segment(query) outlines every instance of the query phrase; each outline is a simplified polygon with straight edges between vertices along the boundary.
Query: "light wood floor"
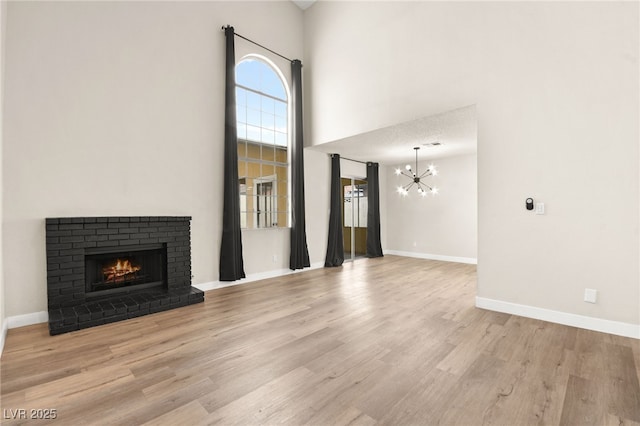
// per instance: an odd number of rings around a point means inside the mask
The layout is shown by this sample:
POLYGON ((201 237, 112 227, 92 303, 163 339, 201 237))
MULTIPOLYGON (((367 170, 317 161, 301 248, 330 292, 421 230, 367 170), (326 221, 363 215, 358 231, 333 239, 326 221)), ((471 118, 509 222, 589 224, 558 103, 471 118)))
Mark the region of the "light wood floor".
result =
MULTIPOLYGON (((474 307, 476 266, 389 256, 381 259, 363 259, 339 268, 312 270, 288 276, 207 292, 206 303, 50 338, 45 324, 9 330, 1 363, 3 418, 21 409, 55 409, 60 424, 306 424, 327 425, 331 424, 558 425, 640 425, 640 341, 482 310, 474 307)), ((5 419, 6 424, 19 423, 5 419)))

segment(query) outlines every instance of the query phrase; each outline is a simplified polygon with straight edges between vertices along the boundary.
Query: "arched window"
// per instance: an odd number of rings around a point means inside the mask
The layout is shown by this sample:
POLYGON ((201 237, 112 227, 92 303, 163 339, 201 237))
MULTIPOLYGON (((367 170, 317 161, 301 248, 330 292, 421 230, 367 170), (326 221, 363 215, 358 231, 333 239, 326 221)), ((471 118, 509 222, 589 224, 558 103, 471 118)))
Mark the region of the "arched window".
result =
POLYGON ((236 89, 238 152, 238 171, 240 190, 241 228, 250 228, 286 227, 288 220, 289 193, 287 177, 289 173, 288 146, 288 112, 289 98, 284 79, 274 66, 264 58, 256 56, 249 56, 236 65, 236 89))

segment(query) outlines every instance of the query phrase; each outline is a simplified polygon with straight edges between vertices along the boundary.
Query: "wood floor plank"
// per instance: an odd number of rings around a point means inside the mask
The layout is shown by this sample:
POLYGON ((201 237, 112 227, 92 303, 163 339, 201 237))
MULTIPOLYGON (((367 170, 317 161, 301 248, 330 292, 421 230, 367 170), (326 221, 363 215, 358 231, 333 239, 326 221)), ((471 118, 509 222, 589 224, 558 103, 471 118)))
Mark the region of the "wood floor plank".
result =
POLYGON ((606 366, 608 379, 605 383, 604 390, 608 400, 608 413, 612 414, 621 418, 628 419, 636 422, 640 422, 640 387, 635 370, 633 355, 632 351, 630 347, 611 344, 606 343, 605 346, 605 351, 607 362, 606 366))
POLYGON ((308 391, 309 387, 313 387, 316 376, 313 372, 303 367, 299 367, 285 374, 279 376, 248 393, 213 411, 206 421, 211 423, 234 424, 265 424, 280 423, 287 420, 291 414, 287 409, 291 401, 308 391))
POLYGON ((363 259, 335 268, 322 268, 236 286, 208 291, 204 303, 62 335, 50 337, 44 324, 9 330, 0 364, 0 408, 7 413, 20 409, 57 409, 57 418, 53 422, 31 419, 2 419, 4 424, 174 425, 178 424, 399 425, 460 424, 539 425, 640 424, 640 341, 475 308, 476 265, 387 256, 375 259, 363 259))
POLYGON ((640 426, 640 423, 630 420, 622 418, 621 417, 610 414, 608 414, 605 420, 604 426, 640 426))
POLYGON ((418 384, 392 407, 379 421, 380 424, 397 425, 403 425, 442 424, 440 420, 444 412, 450 405, 454 394, 459 382, 459 377, 435 368, 433 368, 430 372, 423 376, 418 384))
POLYGON ((180 425, 191 425, 206 424, 209 414, 199 403, 196 399, 190 402, 164 414, 149 421, 144 423, 144 426, 180 425))
POLYGON ((607 416, 606 407, 601 401, 606 399, 602 391, 602 386, 593 381, 576 376, 571 375, 568 382, 560 424, 581 426, 598 425, 603 425, 607 416))
POLYGON ((503 397, 509 396, 511 391, 499 379, 499 373, 505 366, 505 362, 501 360, 481 353, 464 373, 457 382, 455 387, 449 391, 448 397, 450 401, 447 407, 440 414, 439 423, 449 425, 461 425, 480 424, 484 423, 487 410, 503 397))

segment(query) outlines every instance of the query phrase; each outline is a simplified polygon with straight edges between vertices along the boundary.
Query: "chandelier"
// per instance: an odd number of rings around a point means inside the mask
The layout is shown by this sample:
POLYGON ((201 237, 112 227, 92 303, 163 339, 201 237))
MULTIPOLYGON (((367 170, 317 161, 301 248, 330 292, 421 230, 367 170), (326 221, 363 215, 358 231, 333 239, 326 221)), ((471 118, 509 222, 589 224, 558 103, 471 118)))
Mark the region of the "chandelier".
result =
POLYGON ((394 174, 405 176, 411 180, 411 182, 405 185, 399 186, 396 191, 403 196, 407 196, 411 188, 415 186, 419 194, 424 197, 429 193, 434 195, 438 193, 438 189, 434 186, 434 188, 424 183, 421 179, 431 176, 438 175, 434 165, 430 164, 427 169, 421 174, 419 174, 418 167, 418 153, 419 147, 414 147, 416 158, 415 165, 415 169, 412 169, 411 165, 407 164, 404 169, 406 170, 396 169, 394 174))

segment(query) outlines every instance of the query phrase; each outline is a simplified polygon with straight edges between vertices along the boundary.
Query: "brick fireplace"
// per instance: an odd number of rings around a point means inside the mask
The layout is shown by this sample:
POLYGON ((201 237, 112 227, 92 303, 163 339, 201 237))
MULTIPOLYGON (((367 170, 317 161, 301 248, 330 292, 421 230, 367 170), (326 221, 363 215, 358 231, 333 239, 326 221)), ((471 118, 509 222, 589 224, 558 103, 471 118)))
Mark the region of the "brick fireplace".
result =
POLYGON ((205 294, 191 285, 190 217, 78 217, 74 218, 46 218, 47 280, 47 287, 50 335, 54 335, 202 302, 205 294))

